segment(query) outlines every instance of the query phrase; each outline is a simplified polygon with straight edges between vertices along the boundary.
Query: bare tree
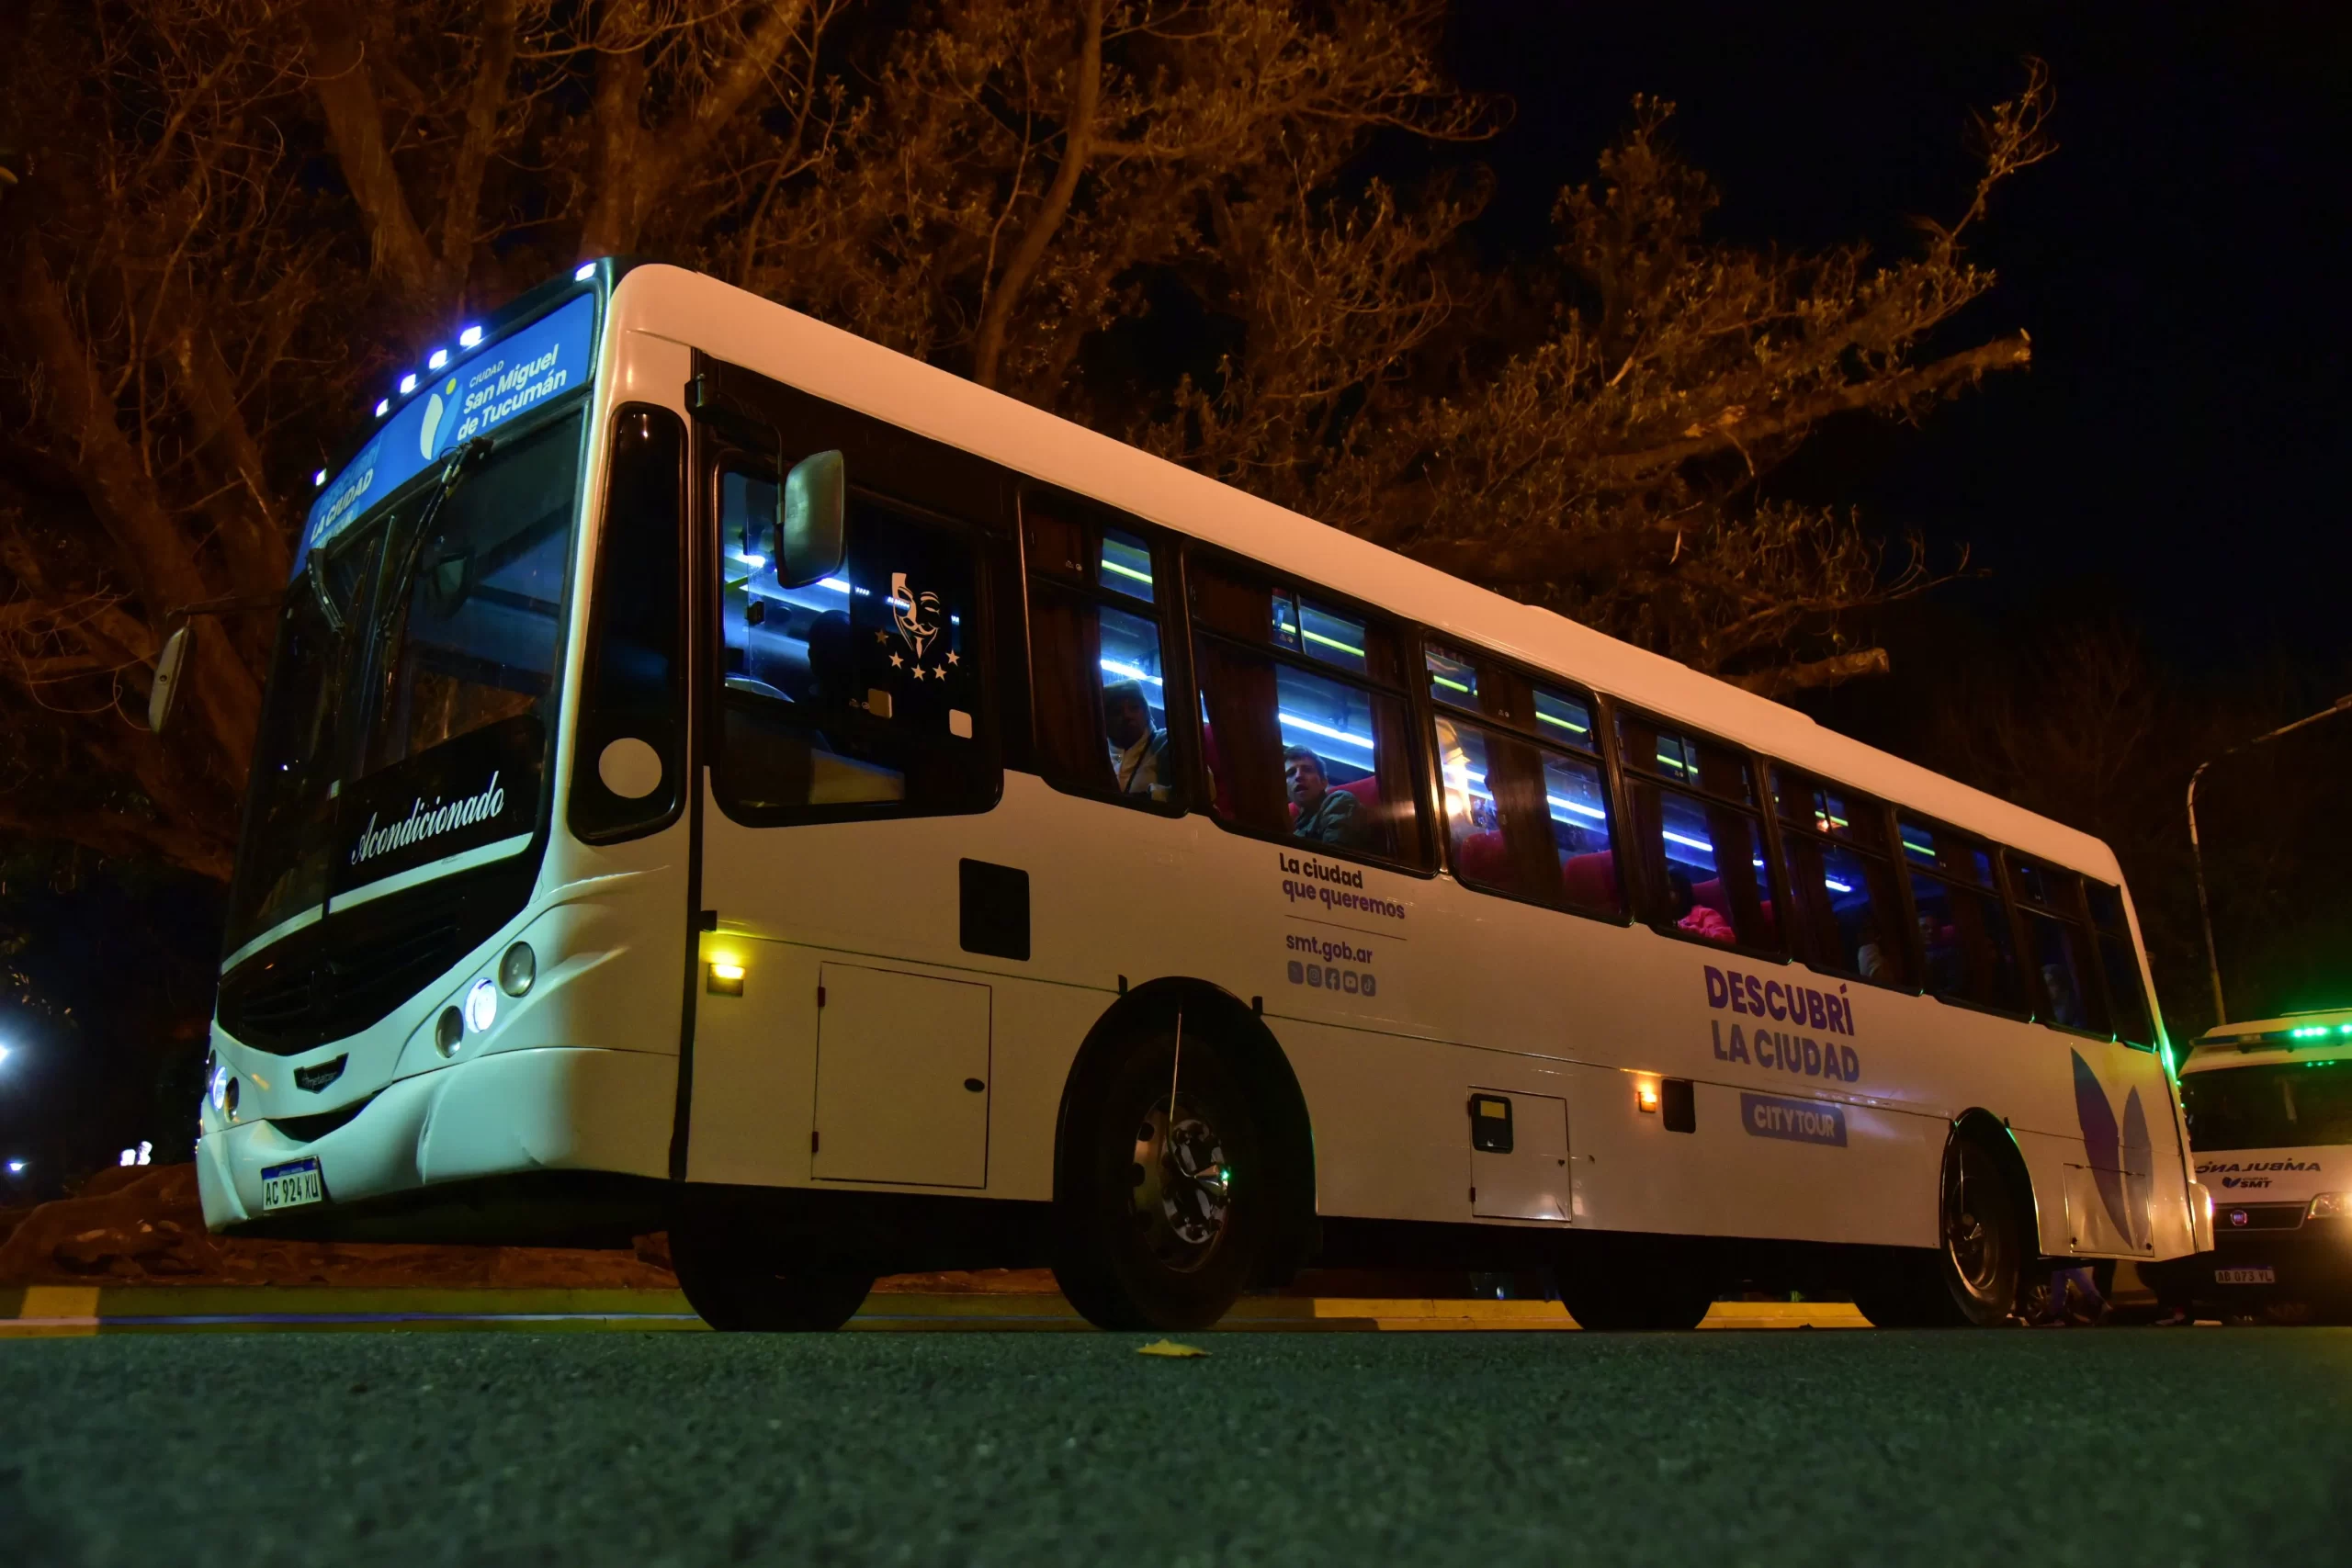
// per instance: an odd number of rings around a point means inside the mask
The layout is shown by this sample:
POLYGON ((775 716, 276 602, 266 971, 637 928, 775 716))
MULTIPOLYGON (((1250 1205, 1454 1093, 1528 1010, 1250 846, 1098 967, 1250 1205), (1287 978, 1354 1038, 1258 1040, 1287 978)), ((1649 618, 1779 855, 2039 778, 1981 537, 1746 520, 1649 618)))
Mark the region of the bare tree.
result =
POLYGON ((478 303, 514 293, 581 256, 632 251, 689 263, 1421 558, 1770 691, 1883 669, 1884 654, 1852 641, 1855 612, 1929 581, 1917 557, 1890 571, 1851 515, 1767 498, 1766 476, 1824 421, 1854 412, 1909 418, 1985 372, 2026 363, 2023 335, 1927 352, 1922 346, 1990 284, 1962 246, 1998 182, 2045 153, 2041 77, 1984 121, 1984 177, 1959 221, 1926 228, 1920 254, 1879 265, 1855 248, 1795 257, 1707 242, 1712 191, 1667 145, 1665 106, 1645 103, 1591 184, 1562 195, 1557 252, 1545 265, 1497 272, 1465 243, 1487 186, 1467 152, 1508 108, 1459 90, 1440 66, 1442 0, 936 0, 912 13, 845 0, 36 0, 0 24, 0 825, 224 874, 269 651, 268 615, 199 615, 186 726, 160 742, 135 723, 154 648, 191 609, 265 599, 284 582, 295 504, 372 389, 478 303), (1409 183, 1370 178, 1383 138, 1462 152, 1409 183))

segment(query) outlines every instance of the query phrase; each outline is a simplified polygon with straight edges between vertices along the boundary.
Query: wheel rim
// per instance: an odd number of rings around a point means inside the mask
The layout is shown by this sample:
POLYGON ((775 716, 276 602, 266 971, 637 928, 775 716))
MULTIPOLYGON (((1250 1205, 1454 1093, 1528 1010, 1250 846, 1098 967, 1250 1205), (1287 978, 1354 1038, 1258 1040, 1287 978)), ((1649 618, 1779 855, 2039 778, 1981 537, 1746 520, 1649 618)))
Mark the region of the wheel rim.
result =
POLYGON ((2007 1304, 1998 1301, 2009 1270, 2011 1246, 1997 1212, 2004 1191, 1983 1154, 1964 1143, 1957 1149, 1945 1209, 1945 1250, 1955 1278, 1973 1300, 1989 1306, 2007 1304))
POLYGON ((1231 1207, 1231 1175, 1212 1112, 1188 1097, 1178 1099, 1172 1132, 1167 1101, 1156 1102, 1147 1110, 1136 1129, 1130 1169, 1130 1216, 1150 1254, 1165 1267, 1182 1273, 1200 1269, 1215 1252, 1227 1235, 1231 1207))

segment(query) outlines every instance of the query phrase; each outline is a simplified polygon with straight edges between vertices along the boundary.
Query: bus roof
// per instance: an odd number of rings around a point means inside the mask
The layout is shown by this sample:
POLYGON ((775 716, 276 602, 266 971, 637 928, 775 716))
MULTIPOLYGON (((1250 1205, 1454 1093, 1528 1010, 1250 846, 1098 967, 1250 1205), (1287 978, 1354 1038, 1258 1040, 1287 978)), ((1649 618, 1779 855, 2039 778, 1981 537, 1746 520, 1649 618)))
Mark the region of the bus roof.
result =
POLYGON ((614 291, 612 326, 695 345, 725 345, 725 356, 762 375, 1256 560, 1274 569, 1570 679, 1627 702, 2105 882, 2121 882, 2115 857, 2103 841, 1819 726, 1803 713, 1541 608, 1521 604, 704 275, 664 265, 632 269, 614 291))

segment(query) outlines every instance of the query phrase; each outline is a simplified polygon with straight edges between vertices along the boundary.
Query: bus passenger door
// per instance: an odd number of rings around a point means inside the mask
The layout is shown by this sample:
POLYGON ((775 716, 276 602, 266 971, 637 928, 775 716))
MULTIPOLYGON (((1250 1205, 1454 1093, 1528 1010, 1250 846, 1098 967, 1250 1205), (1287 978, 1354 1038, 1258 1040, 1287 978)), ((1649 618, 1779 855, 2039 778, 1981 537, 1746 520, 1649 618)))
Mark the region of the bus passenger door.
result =
POLYGON ((989 575, 1008 555, 1011 481, 969 457, 732 366, 696 356, 696 382, 703 726, 697 873, 704 977, 697 983, 684 1145, 685 1174, 693 1180, 772 1187, 842 1180, 978 1190, 986 1186, 992 994, 988 985, 929 977, 915 969, 970 962, 959 943, 961 834, 927 818, 962 822, 997 804, 1002 777, 989 637, 996 598, 989 575), (820 562, 785 536, 778 493, 840 498, 839 556, 820 562))
POLYGON ((820 967, 817 1088, 810 1174, 818 1179, 973 1188, 986 1186, 991 1012, 989 986, 828 962, 820 967))

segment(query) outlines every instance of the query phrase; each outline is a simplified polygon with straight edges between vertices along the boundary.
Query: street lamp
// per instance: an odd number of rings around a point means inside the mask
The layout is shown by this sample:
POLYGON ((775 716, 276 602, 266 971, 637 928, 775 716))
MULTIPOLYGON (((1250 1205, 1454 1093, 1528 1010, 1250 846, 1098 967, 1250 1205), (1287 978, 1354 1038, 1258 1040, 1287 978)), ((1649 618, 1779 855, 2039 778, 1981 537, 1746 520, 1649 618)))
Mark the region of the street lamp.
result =
POLYGON ((2352 707, 2352 694, 2339 698, 2328 708, 2299 719, 2228 749, 2199 765, 2193 773, 2187 791, 2188 818, 2199 904, 2218 1024, 2228 1021, 2202 863, 2196 811, 2198 787, 2208 769, 2222 759, 2256 748, 2352 707))

